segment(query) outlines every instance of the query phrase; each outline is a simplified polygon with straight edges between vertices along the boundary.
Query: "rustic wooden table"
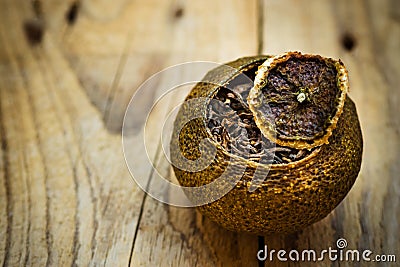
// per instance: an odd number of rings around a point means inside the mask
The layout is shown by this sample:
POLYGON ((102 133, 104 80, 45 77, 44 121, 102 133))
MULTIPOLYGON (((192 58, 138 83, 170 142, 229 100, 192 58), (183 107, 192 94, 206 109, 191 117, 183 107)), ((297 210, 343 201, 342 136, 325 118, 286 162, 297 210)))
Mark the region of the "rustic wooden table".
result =
MULTIPOLYGON (((87 266, 258 266, 257 251, 265 244, 271 249, 311 249, 320 250, 336 246, 336 240, 341 237, 347 240, 349 248, 370 249, 374 254, 395 254, 400 262, 400 148, 400 4, 399 0, 303 0, 259 0, 239 1, 206 0, 198 1, 158 0, 137 1, 119 0, 50 0, 0 0, 0 266, 68 266, 72 265, 87 266), (342 59, 349 69, 352 99, 356 102, 364 136, 364 153, 361 173, 353 188, 346 198, 327 218, 296 234, 261 238, 255 236, 228 232, 200 215, 192 208, 178 208, 163 204, 146 195, 133 181, 126 167, 121 146, 121 129, 123 114, 130 98, 141 83, 156 72, 174 64, 196 60, 226 62, 243 56, 279 53, 290 50, 319 54, 342 59)), ((169 170, 168 164, 159 155, 159 138, 154 136, 152 157, 158 167, 169 170)), ((353 266, 353 262, 326 261, 305 264, 309 266, 353 266)), ((301 262, 280 262, 275 260, 267 266, 302 266, 301 262)), ((144 167, 140 175, 151 178, 153 171, 144 167)), ((156 115, 161 120, 167 115, 161 110, 156 115)), ((396 266, 393 262, 378 266, 396 266)))

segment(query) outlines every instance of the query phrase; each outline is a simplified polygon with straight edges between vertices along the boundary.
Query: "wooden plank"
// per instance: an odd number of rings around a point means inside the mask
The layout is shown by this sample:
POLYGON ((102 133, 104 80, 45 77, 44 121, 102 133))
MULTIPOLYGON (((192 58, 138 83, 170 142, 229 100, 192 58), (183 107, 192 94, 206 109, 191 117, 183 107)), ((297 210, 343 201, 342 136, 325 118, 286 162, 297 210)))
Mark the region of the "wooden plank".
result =
POLYGON ((120 136, 111 134, 103 127, 102 120, 97 111, 90 103, 70 67, 51 38, 47 35, 42 45, 31 47, 27 44, 22 28, 24 20, 30 18, 26 1, 10 1, 2 4, 1 47, 1 74, 2 148, 2 169, 1 184, 7 200, 0 204, 2 211, 6 210, 7 216, 1 218, 1 230, 5 233, 0 258, 5 265, 61 265, 100 265, 123 266, 128 264, 135 227, 137 223, 143 193, 139 188, 135 187, 126 169, 120 147, 120 136), (9 25, 20 25, 13 28, 9 25))
MULTIPOLYGON (((200 215, 192 208, 179 208, 163 204, 147 196, 143 204, 143 212, 139 229, 135 242, 131 262, 132 266, 144 266, 149 265, 160 266, 240 266, 247 264, 253 266, 257 265, 256 255, 258 247, 257 237, 245 234, 236 234, 222 229, 214 223, 200 215)), ((210 60, 218 62, 226 62, 245 55, 253 55, 257 53, 257 20, 256 1, 249 1, 245 2, 238 1, 209 1, 200 2, 188 2, 181 5, 184 14, 174 29, 174 36, 171 48, 173 52, 170 59, 171 63, 196 60, 210 60), (212 6, 212 14, 207 10, 212 6)), ((156 162, 155 168, 166 176, 173 180, 170 164, 162 155, 156 162)), ((174 97, 170 97, 169 102, 172 107, 184 99, 186 92, 177 92, 174 97)), ((162 121, 165 114, 158 119, 162 121)))
MULTIPOLYGON (((389 15, 389 1, 374 2, 356 1, 307 1, 306 5, 301 1, 264 1, 264 53, 298 50, 307 53, 316 53, 343 59, 349 71, 351 88, 350 95, 356 104, 363 131, 364 145, 363 162, 360 174, 352 190, 342 203, 325 219, 300 232, 288 237, 280 236, 266 238, 266 244, 272 249, 278 249, 282 246, 288 249, 293 248, 300 250, 314 248, 318 251, 330 246, 335 247, 337 238, 346 238, 350 248, 370 249, 376 254, 399 254, 399 218, 400 210, 397 204, 399 200, 399 187, 397 162, 400 160, 398 150, 400 146, 398 121, 395 114, 399 113, 398 102, 399 92, 396 88, 400 81, 397 75, 393 75, 399 64, 399 34, 395 37, 386 31, 382 33, 376 28, 397 29, 398 25, 389 15)), ((275 262, 276 266, 302 266, 298 263, 289 263, 275 262)), ((330 263, 326 261, 327 265, 353 266, 351 262, 330 263)))

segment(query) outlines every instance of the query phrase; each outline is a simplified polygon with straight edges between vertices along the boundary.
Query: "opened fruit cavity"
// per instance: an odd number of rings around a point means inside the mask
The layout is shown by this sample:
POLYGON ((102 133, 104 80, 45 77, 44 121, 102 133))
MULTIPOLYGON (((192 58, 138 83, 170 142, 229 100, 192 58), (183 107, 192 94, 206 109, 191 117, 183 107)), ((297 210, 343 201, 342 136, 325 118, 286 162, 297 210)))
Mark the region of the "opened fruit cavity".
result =
POLYGON ((290 52, 277 56, 271 57, 261 64, 261 62, 250 65, 243 73, 251 79, 245 81, 233 78, 226 86, 218 88, 213 97, 239 116, 240 123, 233 121, 231 112, 221 112, 222 106, 210 103, 207 110, 207 126, 214 139, 227 151, 256 162, 266 155, 268 159, 267 164, 284 164, 298 161, 308 156, 316 149, 322 145, 327 144, 341 114, 348 89, 348 79, 347 72, 342 62, 320 56, 303 54, 296 52, 290 52), (245 134, 247 138, 242 138, 245 134))

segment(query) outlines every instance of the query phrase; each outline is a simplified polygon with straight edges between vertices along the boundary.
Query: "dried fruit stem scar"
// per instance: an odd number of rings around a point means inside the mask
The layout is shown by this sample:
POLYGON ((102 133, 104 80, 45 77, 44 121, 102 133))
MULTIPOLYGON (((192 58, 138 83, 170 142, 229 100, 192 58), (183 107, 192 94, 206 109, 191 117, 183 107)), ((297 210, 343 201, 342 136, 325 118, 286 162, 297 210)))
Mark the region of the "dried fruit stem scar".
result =
POLYGON ((306 99, 306 97, 305 93, 302 92, 298 94, 297 97, 297 101, 301 103, 306 99))

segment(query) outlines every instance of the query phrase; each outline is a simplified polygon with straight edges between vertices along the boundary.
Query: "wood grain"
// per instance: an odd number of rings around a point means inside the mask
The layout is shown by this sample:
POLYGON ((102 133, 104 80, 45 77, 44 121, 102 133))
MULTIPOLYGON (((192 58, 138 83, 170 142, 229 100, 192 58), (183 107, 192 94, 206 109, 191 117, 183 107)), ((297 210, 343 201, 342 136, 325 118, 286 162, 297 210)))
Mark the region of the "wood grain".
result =
MULTIPOLYGON (((284 237, 274 237, 273 240, 265 239, 269 247, 281 243, 284 247, 302 249, 316 248, 320 250, 329 246, 335 247, 335 243, 338 238, 345 238, 350 248, 370 249, 377 254, 399 254, 398 232, 399 228, 399 209, 397 205, 399 198, 399 170, 396 165, 399 161, 399 132, 397 115, 399 108, 393 102, 398 101, 399 92, 397 86, 399 79, 394 73, 399 61, 399 35, 391 40, 386 39, 393 34, 383 30, 385 24, 393 30, 398 29, 399 25, 390 15, 390 1, 383 1, 378 4, 374 1, 332 1, 328 4, 324 1, 310 1, 305 5, 299 1, 285 1, 285 4, 277 1, 265 1, 265 12, 264 53, 271 51, 277 53, 289 50, 298 50, 323 54, 342 59, 349 70, 350 82, 350 96, 357 104, 357 108, 363 131, 364 147, 362 168, 359 177, 350 193, 345 199, 328 217, 288 239, 284 237), (278 27, 276 23, 283 12, 295 20, 283 21, 278 27), (350 38, 353 44, 351 48, 344 42, 350 38), (379 30, 373 27, 382 27, 379 30)), ((337 262, 332 266, 353 266, 353 263, 337 262)), ((283 262, 276 265, 286 266, 283 262)), ((290 266, 301 266, 301 264, 294 264, 290 266)))
MULTIPOLYGON (((399 234, 400 203, 400 121, 397 117, 400 111, 400 19, 397 0, 323 0, 182 1, 172 0, 127 1, 87 0, 50 1, 0 0, 0 266, 243 266, 302 266, 304 262, 257 262, 257 250, 265 244, 270 249, 314 249, 318 251, 336 246, 337 238, 345 238, 350 249, 371 249, 374 254, 395 254, 399 262, 400 252, 399 234), (364 143, 363 163, 359 178, 346 199, 325 219, 295 234, 260 238, 251 235, 228 232, 190 208, 179 208, 160 203, 144 193, 132 180, 122 153, 120 132, 124 113, 131 97, 141 83, 163 68, 187 61, 204 60, 224 62, 259 53, 274 54, 290 50, 315 53, 342 59, 349 70, 351 89, 350 96, 356 103, 363 131, 364 143), (34 32, 34 42, 27 40, 26 23, 43 26, 43 37, 34 32), (75 4, 74 19, 68 14, 75 4)), ((162 154, 157 122, 166 119, 168 108, 177 104, 185 95, 184 90, 166 98, 166 105, 154 111, 155 122, 149 126, 149 158, 154 161, 157 170, 174 180, 170 166, 162 154)), ((306 266, 354 266, 351 262, 332 262, 327 259, 306 266)), ((155 174, 152 168, 144 167, 135 172, 153 183, 155 174)), ((133 149, 127 152, 140 163, 145 161, 144 152, 133 149)), ((126 139, 130 147, 140 140, 140 136, 134 133, 126 139)), ((143 104, 152 103, 154 96, 150 95, 143 104)), ((377 266, 396 266, 395 263, 381 263, 377 266)), ((138 122, 133 122, 126 127, 134 129, 138 122)))

